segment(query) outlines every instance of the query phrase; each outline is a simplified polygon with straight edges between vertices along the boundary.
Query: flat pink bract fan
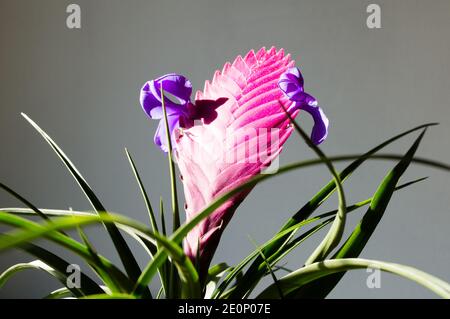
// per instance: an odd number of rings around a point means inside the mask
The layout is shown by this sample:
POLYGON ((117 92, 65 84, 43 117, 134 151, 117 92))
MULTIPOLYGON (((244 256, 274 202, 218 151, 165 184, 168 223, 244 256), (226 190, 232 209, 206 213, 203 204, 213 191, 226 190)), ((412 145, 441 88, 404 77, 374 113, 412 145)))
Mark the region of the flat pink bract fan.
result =
MULTIPOLYGON (((269 50, 262 48, 256 53, 252 50, 243 58, 239 55, 232 64, 226 63, 221 71, 215 72, 212 82, 206 81, 204 90, 196 93, 196 104, 200 101, 227 98, 226 102, 216 108, 217 116, 211 122, 201 121, 192 127, 178 131, 175 145, 175 155, 182 177, 186 202, 185 207, 188 220, 192 218, 215 198, 250 179, 269 166, 272 160, 280 153, 283 144, 292 132, 289 121, 280 103, 288 110, 292 103, 283 93, 278 86, 279 77, 295 64, 289 55, 285 55, 283 49, 278 51, 273 47, 269 50)), ((200 255, 200 265, 203 271, 207 269, 221 236, 223 230, 231 218, 235 210, 251 189, 249 189, 234 196, 190 232, 185 241, 185 252, 193 259, 200 255)), ((299 111, 294 111, 293 116, 299 111)))

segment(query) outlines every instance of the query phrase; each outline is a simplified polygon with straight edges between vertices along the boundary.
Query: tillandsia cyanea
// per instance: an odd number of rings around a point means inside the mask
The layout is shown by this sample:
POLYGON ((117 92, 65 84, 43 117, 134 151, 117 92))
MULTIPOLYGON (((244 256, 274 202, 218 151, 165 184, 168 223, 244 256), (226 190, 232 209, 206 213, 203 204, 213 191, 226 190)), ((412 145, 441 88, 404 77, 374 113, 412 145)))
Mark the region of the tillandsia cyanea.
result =
MULTIPOLYGON (((221 71, 216 71, 211 82, 205 81, 204 91, 198 91, 195 96, 195 101, 191 102, 192 85, 186 77, 174 73, 165 75, 144 84, 140 94, 141 105, 150 118, 161 120, 153 141, 165 152, 169 152, 162 106, 164 99, 174 155, 181 173, 184 188, 186 213, 188 221, 216 198, 268 169, 281 151, 284 144, 293 131, 287 112, 294 119, 301 109, 311 114, 314 120, 311 139, 316 145, 322 143, 327 135, 329 121, 315 99, 304 91, 303 77, 289 54, 285 55, 284 50, 273 47, 268 50, 262 48, 256 53, 252 50, 243 57, 239 56, 231 63, 226 63, 221 71)), ((232 217, 237 207, 251 190, 246 189, 232 197, 212 214, 195 227, 187 236, 184 243, 185 254, 199 265, 200 273, 205 274, 219 242, 222 232, 232 217)))
POLYGON ((364 153, 327 157, 318 146, 327 137, 329 121, 315 99, 304 91, 302 75, 289 56, 281 50, 263 48, 256 53, 252 50, 243 58, 239 56, 214 74, 212 82, 206 82, 204 90, 191 99, 192 85, 186 77, 176 74, 169 74, 145 83, 141 91, 141 104, 150 118, 161 120, 154 141, 159 148, 177 161, 184 187, 187 221, 180 224, 174 168, 174 163, 170 162, 172 197, 173 234, 167 235, 162 198, 160 202, 161 221, 158 225, 150 200, 133 159, 127 150, 127 156, 150 216, 150 227, 126 216, 109 212, 73 163, 52 138, 24 113, 23 115, 51 147, 66 166, 92 205, 94 212, 53 209, 41 209, 0 181, 0 187, 23 203, 28 208, 0 208, 0 224, 15 228, 0 235, 0 252, 11 248, 20 249, 35 257, 35 261, 13 265, 0 274, 0 288, 24 268, 44 271, 60 281, 63 287, 50 293, 46 298, 203 298, 325 298, 334 288, 347 270, 373 268, 393 273, 418 283, 444 298, 450 298, 450 284, 412 267, 381 261, 358 258, 383 216, 394 193, 426 178, 420 178, 404 183, 399 181, 411 163, 423 164, 449 172, 450 165, 414 156, 426 129, 437 123, 423 124, 403 132, 383 142, 364 153), (234 265, 222 263, 209 267, 223 231, 238 206, 255 185, 276 176, 298 169, 325 164, 334 177, 284 223, 282 227, 246 257, 234 265), (395 160, 396 164, 382 179, 372 197, 347 206, 342 185, 364 162, 374 159, 395 160), (74 287, 67 273, 70 262, 32 241, 44 238, 74 253, 85 261, 102 283, 92 280, 84 269, 80 269, 81 285, 74 287), (278 168, 276 160, 293 129, 320 158, 297 161, 278 168), (332 225, 321 243, 301 266, 293 271, 279 265, 281 260, 327 225, 332 225), (82 229, 92 224, 104 224, 123 265, 123 270, 98 251, 82 229), (403 137, 422 130, 405 154, 375 154, 380 150, 403 137), (148 263, 142 270, 121 232, 137 240, 149 255, 148 263), (349 236, 342 243, 345 215, 365 206, 369 206, 349 236), (312 115, 314 123, 310 138, 294 120, 302 110, 312 115), (319 207, 338 191, 339 206, 337 210, 316 215, 319 207), (257 295, 253 295, 262 278, 272 275, 273 282, 257 295), (149 286, 158 273, 161 285, 156 296, 149 286), (333 161, 353 161, 340 172, 334 170, 333 161), (64 231, 77 228, 81 242, 64 231), (279 278, 275 271, 288 271, 287 275, 279 278), (42 217, 40 222, 22 216, 42 217))

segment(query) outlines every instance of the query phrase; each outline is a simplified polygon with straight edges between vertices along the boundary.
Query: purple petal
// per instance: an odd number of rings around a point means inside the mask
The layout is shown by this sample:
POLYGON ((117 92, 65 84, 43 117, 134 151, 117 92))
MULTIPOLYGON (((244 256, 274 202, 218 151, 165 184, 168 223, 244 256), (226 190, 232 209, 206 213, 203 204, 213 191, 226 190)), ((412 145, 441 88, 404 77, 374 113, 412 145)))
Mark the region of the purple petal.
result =
MULTIPOLYGON (((159 85, 153 80, 145 83, 141 90, 140 95, 140 102, 143 109, 152 119, 161 119, 163 116, 161 96, 160 88, 158 91, 154 88, 159 85)), ((181 105, 174 103, 169 99, 165 97, 164 101, 168 115, 178 113, 182 113, 181 105)), ((164 84, 163 87, 164 90, 164 84)))
POLYGON ((312 129, 311 138, 312 142, 317 145, 323 142, 326 138, 328 134, 329 121, 327 117, 321 108, 315 103, 310 104, 306 104, 301 107, 301 109, 306 111, 312 116, 314 121, 314 125, 312 129))
POLYGON ((293 96, 290 100, 296 102, 290 107, 289 111, 297 109, 303 109, 304 104, 305 105, 310 105, 317 104, 317 100, 312 96, 304 92, 299 92, 294 95, 293 96))
MULTIPOLYGON (((154 143, 158 146, 160 147, 163 152, 167 153, 169 149, 168 144, 165 124, 164 119, 161 119, 154 137, 154 143)), ((175 115, 176 116, 168 116, 167 118, 171 139, 171 141, 172 147, 175 143, 173 131, 179 127, 179 120, 180 120, 179 116, 175 115)))
POLYGON ((303 86, 304 82, 301 74, 299 69, 295 67, 289 69, 284 73, 280 77, 278 84, 280 88, 287 97, 292 100, 298 95, 304 92, 303 86))
MULTIPOLYGON (((159 99, 161 95, 160 88, 161 84, 164 91, 167 92, 177 99, 179 103, 183 105, 189 102, 192 91, 192 85, 190 81, 185 77, 178 74, 173 73, 162 76, 154 81, 156 92, 159 99)), ((166 102, 169 99, 165 99, 166 102)))
POLYGON ((160 120, 154 139, 155 144, 159 146, 164 152, 168 152, 167 137, 165 128, 162 104, 163 99, 161 95, 161 87, 164 93, 164 102, 167 113, 167 117, 172 143, 174 146, 173 134, 174 130, 180 126, 180 122, 184 122, 189 119, 189 114, 190 96, 192 92, 192 86, 189 80, 183 76, 178 74, 172 73, 160 77, 154 80, 146 82, 142 88, 140 94, 140 102, 144 111, 150 118, 160 120))
POLYGON ((283 92, 285 96, 295 103, 290 107, 288 111, 291 112, 297 109, 301 109, 307 111, 313 117, 314 123, 311 135, 311 139, 315 145, 322 143, 326 139, 328 132, 329 121, 322 109, 317 104, 317 100, 312 96, 304 92, 304 81, 299 69, 295 67, 289 69, 281 75, 278 83, 279 87, 283 92))

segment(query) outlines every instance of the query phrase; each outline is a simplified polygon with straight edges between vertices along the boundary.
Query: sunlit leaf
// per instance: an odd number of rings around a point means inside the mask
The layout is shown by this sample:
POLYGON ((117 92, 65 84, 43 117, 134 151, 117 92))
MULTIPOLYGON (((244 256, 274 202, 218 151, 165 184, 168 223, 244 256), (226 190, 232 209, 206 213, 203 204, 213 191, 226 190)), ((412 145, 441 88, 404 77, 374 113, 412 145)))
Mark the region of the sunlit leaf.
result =
MULTIPOLYGON (((41 135, 51 147, 62 161, 75 179, 95 210, 98 212, 107 212, 103 205, 93 191, 84 178, 70 160, 60 148, 50 137, 47 133, 43 130, 30 118, 26 114, 22 113, 22 115, 41 135)), ((104 224, 114 244, 127 273, 133 281, 137 280, 141 273, 139 266, 128 245, 120 233, 120 232, 114 224, 104 224)), ((151 297, 150 292, 147 288, 146 294, 151 297)))
MULTIPOLYGON (((372 201, 368 210, 347 240, 339 249, 332 259, 351 258, 358 257, 374 232, 383 215, 394 192, 400 178, 404 173, 410 164, 413 157, 424 135, 425 129, 419 136, 400 162, 385 176, 374 195, 372 201)), ((323 298, 327 296, 340 280, 345 273, 339 273, 311 283, 307 286, 300 289, 294 293, 298 297, 304 296, 310 298, 323 298)))
MULTIPOLYGON (((391 263, 373 260, 354 258, 346 259, 334 259, 316 263, 303 267, 292 273, 282 278, 280 278, 278 282, 285 295, 288 295, 300 287, 310 282, 332 274, 355 269, 365 269, 370 268, 377 269, 401 276, 417 283, 432 291, 443 298, 450 298, 450 285, 439 279, 415 268, 398 264, 391 263)), ((278 291, 273 283, 263 291, 257 298, 278 298, 278 291)))

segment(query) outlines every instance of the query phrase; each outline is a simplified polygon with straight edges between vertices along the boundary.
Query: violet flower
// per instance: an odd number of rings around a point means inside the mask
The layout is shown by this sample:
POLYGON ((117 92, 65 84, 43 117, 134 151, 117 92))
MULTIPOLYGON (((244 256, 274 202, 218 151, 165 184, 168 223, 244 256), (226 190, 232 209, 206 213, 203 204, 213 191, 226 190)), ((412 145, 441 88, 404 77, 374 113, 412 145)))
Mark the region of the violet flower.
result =
POLYGON ((226 100, 218 99, 217 101, 205 100, 200 102, 196 105, 191 103, 190 98, 192 91, 192 86, 190 81, 185 77, 179 74, 171 73, 145 83, 140 92, 140 101, 144 111, 152 119, 160 120, 159 124, 154 137, 155 144, 160 147, 162 151, 168 152, 168 148, 165 125, 163 116, 161 88, 165 94, 164 99, 168 124, 171 137, 171 144, 175 146, 174 133, 179 127, 188 128, 194 124, 194 121, 202 119, 207 122, 211 121, 218 115, 214 110, 226 100), (175 100, 175 101, 168 97, 169 93, 175 100))
POLYGON ((328 132, 329 121, 322 109, 318 105, 316 99, 310 95, 304 92, 304 81, 299 69, 295 67, 292 67, 280 77, 278 84, 280 88, 289 99, 295 102, 291 108, 291 112, 294 109, 299 109, 307 111, 313 117, 314 123, 311 135, 311 139, 315 145, 322 143, 326 139, 328 132))

